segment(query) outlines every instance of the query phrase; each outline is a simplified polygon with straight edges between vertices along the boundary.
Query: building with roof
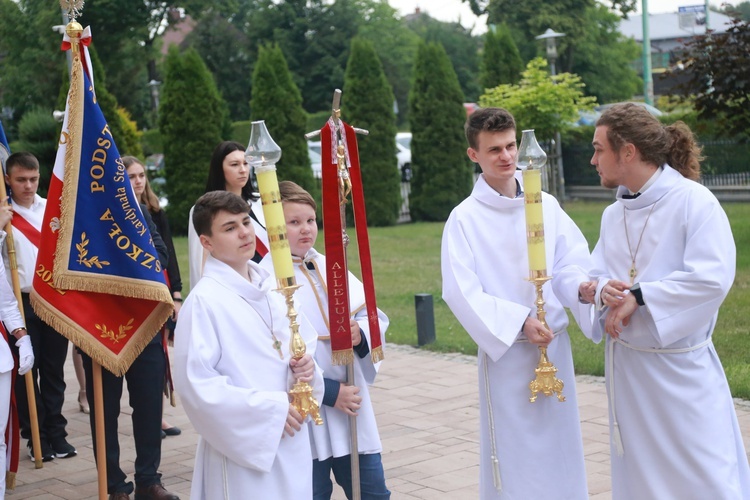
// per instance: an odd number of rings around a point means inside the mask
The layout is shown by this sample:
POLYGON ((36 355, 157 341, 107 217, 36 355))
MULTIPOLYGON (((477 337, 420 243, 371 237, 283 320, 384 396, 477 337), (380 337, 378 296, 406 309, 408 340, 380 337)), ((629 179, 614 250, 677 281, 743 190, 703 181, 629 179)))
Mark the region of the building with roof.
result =
MULTIPOLYGON (((706 34, 706 19, 702 6, 680 8, 681 12, 669 13, 649 13, 649 29, 654 87, 654 95, 666 94, 677 82, 675 77, 666 78, 662 77, 666 70, 679 64, 683 58, 684 46, 691 38, 706 34)), ((623 19, 620 24, 620 32, 624 35, 634 39, 638 44, 643 44, 643 24, 642 15, 632 15, 627 19, 623 19)), ((732 20, 729 16, 712 11, 709 13, 708 28, 715 33, 725 33, 732 20)), ((643 69, 642 61, 639 59, 632 64, 640 75, 643 69)))

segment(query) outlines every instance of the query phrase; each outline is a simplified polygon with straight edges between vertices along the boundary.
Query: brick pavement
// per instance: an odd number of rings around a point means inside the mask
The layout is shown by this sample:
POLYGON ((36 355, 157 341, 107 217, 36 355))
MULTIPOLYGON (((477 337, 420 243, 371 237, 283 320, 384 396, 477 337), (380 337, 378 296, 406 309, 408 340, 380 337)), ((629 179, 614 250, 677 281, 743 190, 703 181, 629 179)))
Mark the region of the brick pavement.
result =
MULTIPOLYGON (((433 500, 478 499, 478 402, 475 358, 463 355, 431 353, 404 346, 390 346, 377 381, 371 391, 377 414, 384 449, 383 456, 388 485, 394 500, 425 499, 433 500)), ((37 470, 27 458, 22 461, 15 490, 7 493, 8 499, 95 499, 97 494, 96 474, 87 415, 79 412, 76 400, 78 388, 70 361, 66 373, 68 387, 64 412, 69 421, 69 441, 78 449, 79 455, 69 459, 56 459, 37 470)), ((610 488, 607 404, 603 379, 592 377, 578 377, 577 386, 584 441, 590 498, 600 500, 611 499, 610 488)), ((188 500, 197 437, 180 406, 175 408, 167 407, 165 413, 169 422, 183 429, 182 435, 164 439, 161 469, 164 483, 171 491, 188 500)), ((122 468, 132 479, 134 453, 128 396, 126 391, 122 401, 123 412, 119 422, 122 468)), ((750 442, 750 403, 738 401, 737 410, 745 442, 750 442)), ((333 498, 339 500, 346 498, 337 486, 333 498)))

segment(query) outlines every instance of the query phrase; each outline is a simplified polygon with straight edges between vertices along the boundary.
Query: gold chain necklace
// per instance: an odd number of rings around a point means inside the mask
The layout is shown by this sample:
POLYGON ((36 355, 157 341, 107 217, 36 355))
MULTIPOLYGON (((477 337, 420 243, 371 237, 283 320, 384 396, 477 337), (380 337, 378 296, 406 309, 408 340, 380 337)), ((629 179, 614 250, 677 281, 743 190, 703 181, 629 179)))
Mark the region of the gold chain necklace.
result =
POLYGON ((643 236, 651 215, 657 203, 654 203, 650 210, 642 230, 636 247, 635 252, 633 252, 629 239, 628 228, 626 217, 627 210, 623 205, 623 217, 627 244, 631 259, 631 266, 629 271, 630 285, 634 284, 636 275, 637 275, 636 260, 639 249, 641 245, 643 236))
MULTIPOLYGON (((261 313, 250 304, 253 309, 263 322, 269 329, 271 333, 272 341, 272 347, 276 350, 279 355, 280 359, 284 359, 283 353, 281 349, 282 345, 281 341, 279 341, 275 334, 273 326, 273 313, 268 296, 266 293, 265 297, 268 307, 270 319, 270 324, 266 320, 261 313)), ((248 277, 252 283, 252 278, 249 270, 248 272, 248 277)))

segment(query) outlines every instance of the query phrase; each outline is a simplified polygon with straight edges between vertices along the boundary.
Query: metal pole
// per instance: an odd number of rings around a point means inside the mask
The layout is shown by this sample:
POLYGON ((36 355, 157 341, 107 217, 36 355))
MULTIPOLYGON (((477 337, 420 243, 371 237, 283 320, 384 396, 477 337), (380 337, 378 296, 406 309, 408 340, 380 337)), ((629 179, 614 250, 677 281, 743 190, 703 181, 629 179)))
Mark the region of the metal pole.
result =
POLYGON ((707 33, 710 28, 710 24, 709 19, 710 13, 709 15, 710 9, 709 0, 705 0, 705 29, 707 33))
POLYGON ((653 104, 653 83, 651 57, 651 55, 649 21, 648 4, 648 0, 642 0, 642 14, 643 48, 642 56, 643 58, 643 70, 644 92, 644 100, 646 104, 651 105, 653 104))

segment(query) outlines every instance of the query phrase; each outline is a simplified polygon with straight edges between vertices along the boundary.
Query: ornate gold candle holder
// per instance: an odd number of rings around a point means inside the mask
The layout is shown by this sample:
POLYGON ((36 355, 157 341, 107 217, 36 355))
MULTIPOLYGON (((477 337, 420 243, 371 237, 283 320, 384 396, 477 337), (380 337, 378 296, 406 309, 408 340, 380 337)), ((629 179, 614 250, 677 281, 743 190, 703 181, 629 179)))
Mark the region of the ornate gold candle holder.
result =
MULTIPOLYGON (((290 330, 292 334, 290 341, 290 353, 293 358, 299 360, 306 354, 306 345, 299 332, 299 325, 297 321, 297 312, 294 306, 293 296, 295 292, 300 286, 296 284, 294 278, 286 280, 279 280, 279 288, 275 290, 284 296, 287 308, 287 313, 290 323, 290 330)), ((323 421, 320 415, 319 406, 313 395, 313 390, 309 383, 298 380, 289 392, 292 399, 291 404, 300 414, 304 418, 310 415, 316 425, 322 425, 323 421)))
MULTIPOLYGON (((562 392, 564 385, 563 381, 555 377, 557 369, 549 360, 547 356, 547 347, 539 346, 540 356, 537 368, 535 370, 536 378, 529 383, 529 387, 531 394, 529 401, 532 403, 536 401, 539 392, 549 397, 556 393, 559 401, 564 402, 565 398, 562 392)), ((530 278, 536 289, 536 295, 537 317, 542 324, 548 328, 545 318, 546 314, 544 308, 545 300, 544 302, 542 286, 553 277, 547 276, 540 276, 530 278)))

